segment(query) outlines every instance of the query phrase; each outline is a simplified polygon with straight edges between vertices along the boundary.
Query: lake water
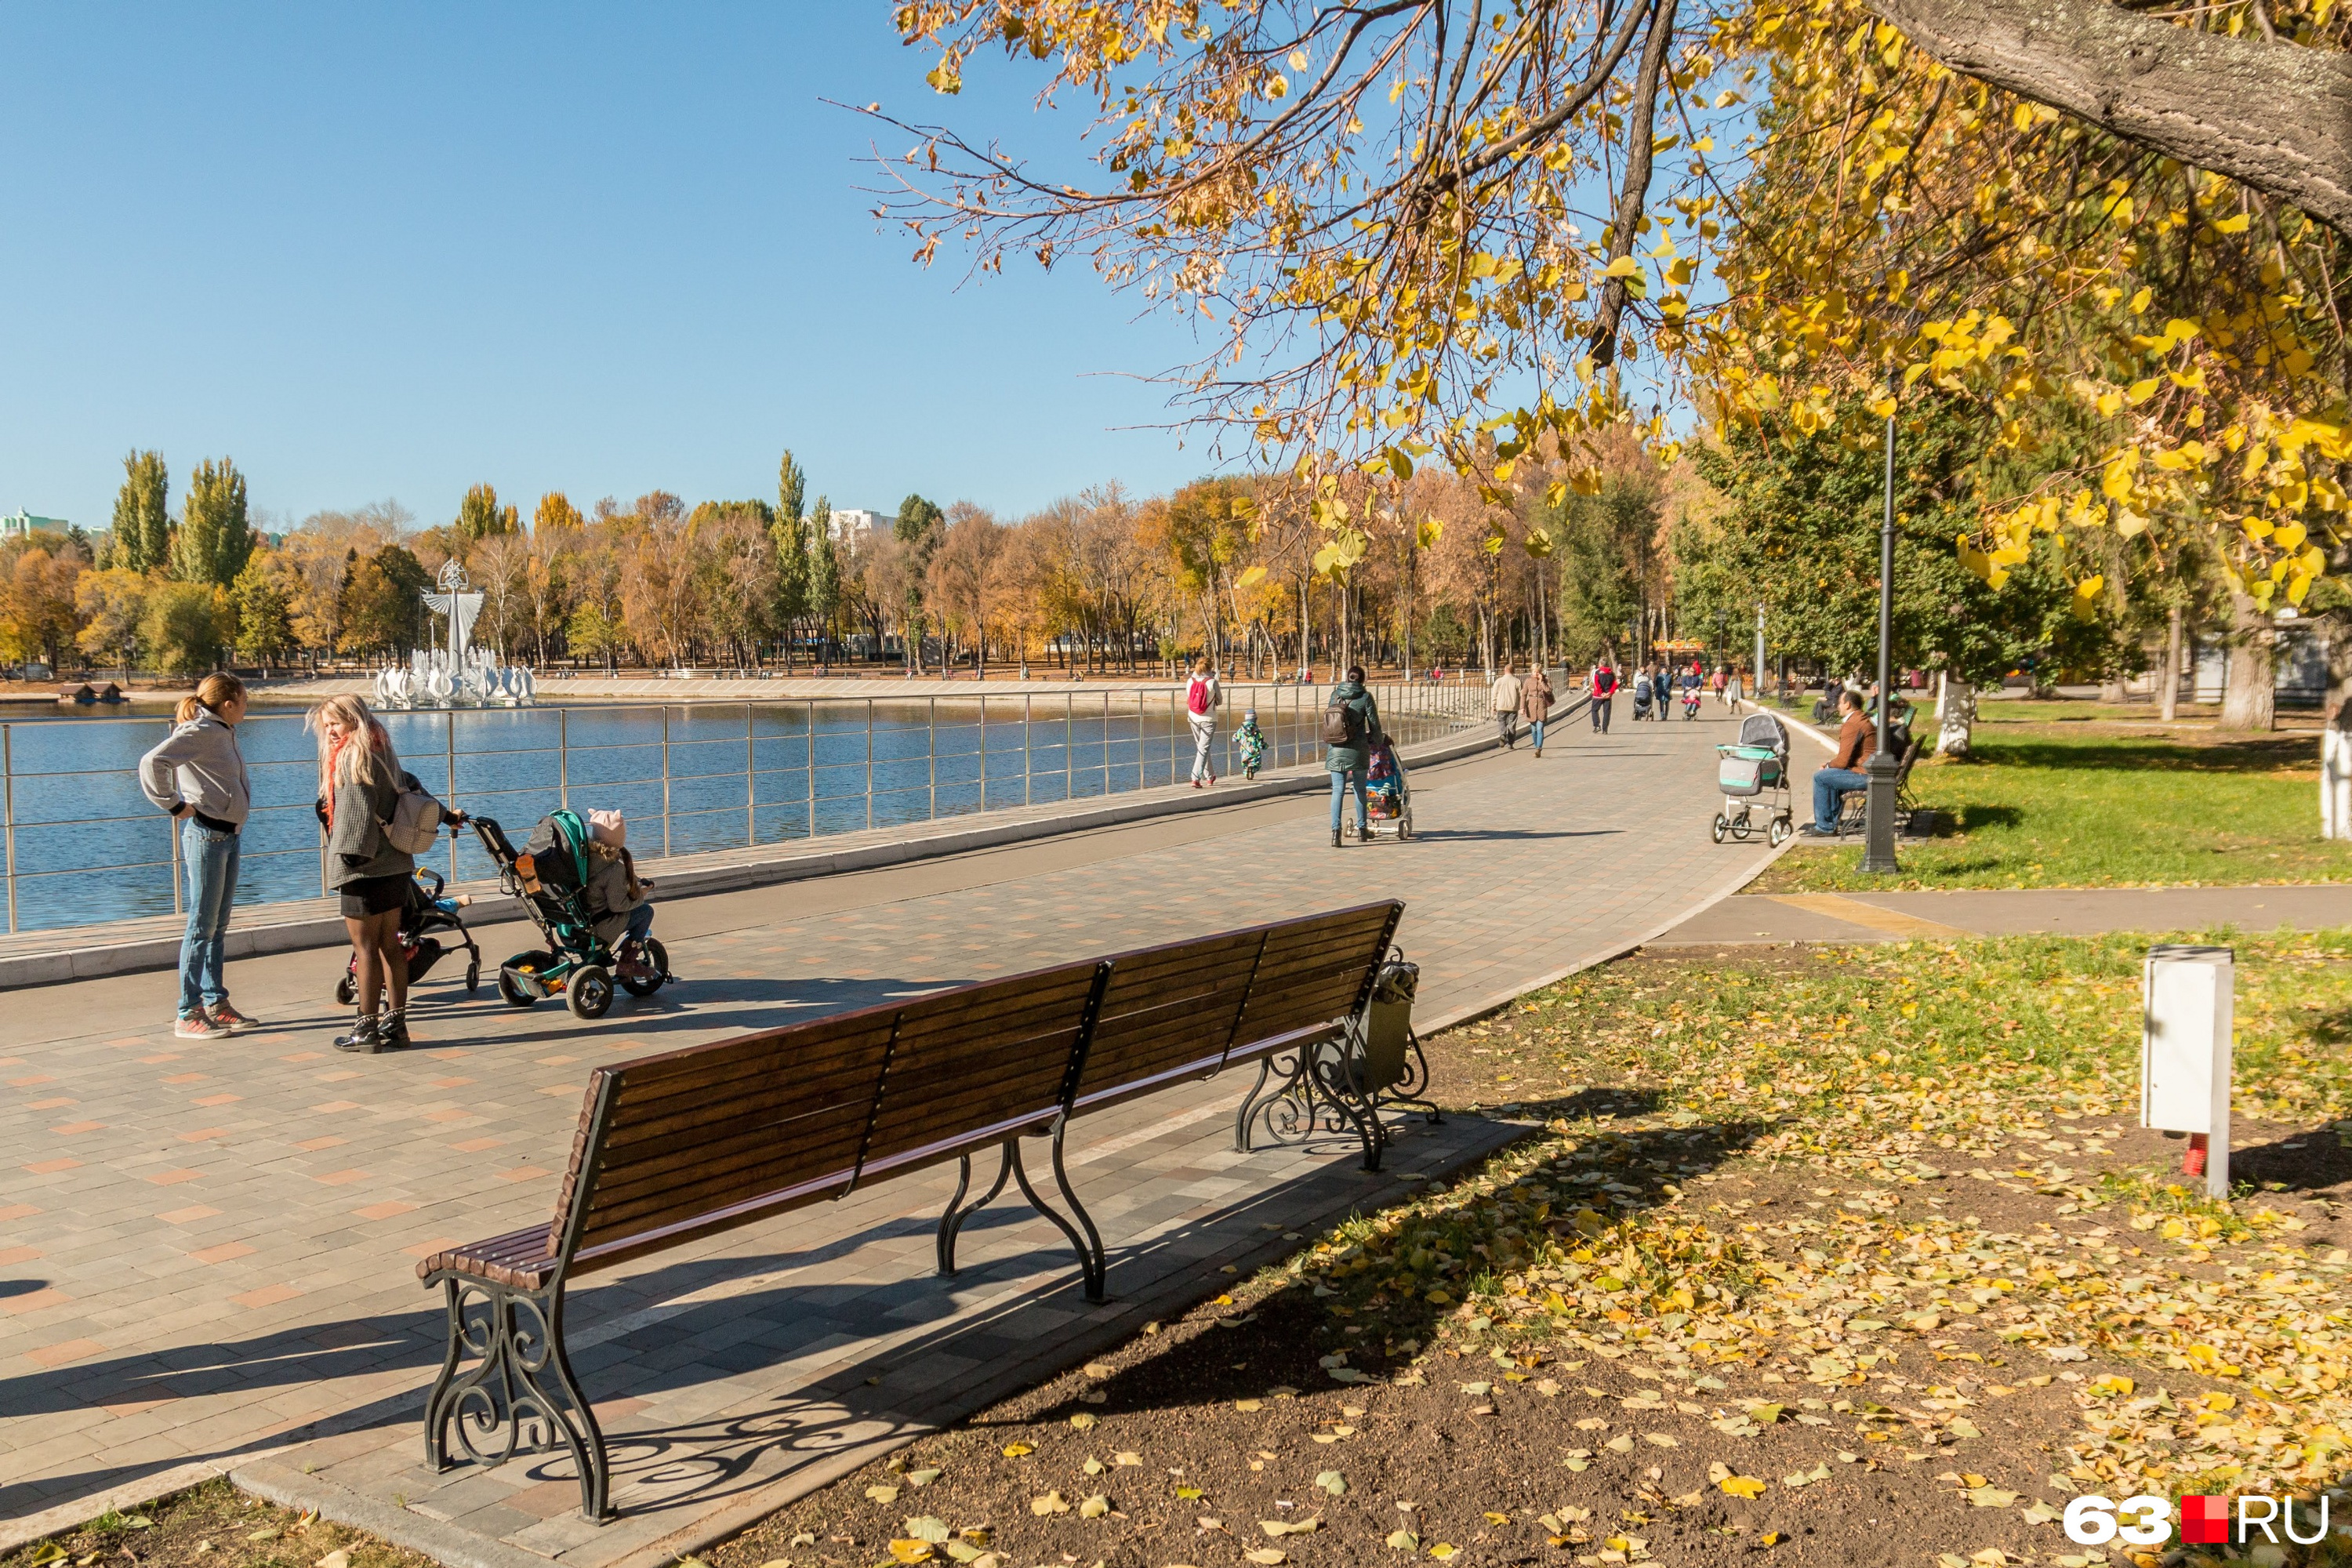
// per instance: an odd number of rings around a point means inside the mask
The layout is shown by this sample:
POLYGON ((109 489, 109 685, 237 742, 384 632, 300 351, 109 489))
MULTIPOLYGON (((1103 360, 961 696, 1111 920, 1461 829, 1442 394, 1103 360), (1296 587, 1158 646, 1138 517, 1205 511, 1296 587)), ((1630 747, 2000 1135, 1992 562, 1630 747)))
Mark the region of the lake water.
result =
MULTIPOLYGON (((632 849, 647 858, 917 823, 1020 805, 1097 797, 1183 781, 1193 745, 1172 694, 1101 691, 1006 698, 632 706, 617 704, 383 714, 404 765, 441 799, 499 820, 518 842, 549 809, 616 808, 629 819, 632 849)), ((134 764, 170 728, 167 718, 120 718, 121 709, 73 708, 5 717, 12 930, 68 926, 173 911, 172 825, 139 792, 134 764)), ((237 732, 254 785, 255 811, 245 833, 238 903, 313 897, 322 891, 314 798, 317 753, 296 712, 257 706, 237 732)), ((1291 765, 1320 756, 1318 692, 1230 687, 1217 742, 1219 775, 1240 771, 1230 738, 1244 707, 1255 703, 1269 740, 1268 768, 1291 765)), ((1450 732, 1458 720, 1402 711, 1410 703, 1395 689, 1375 688, 1389 729, 1405 744, 1450 732)), ((488 878, 493 869, 470 834, 436 850, 434 865, 457 880, 488 878)), ((1460 700, 1452 690, 1413 693, 1412 706, 1460 700)))

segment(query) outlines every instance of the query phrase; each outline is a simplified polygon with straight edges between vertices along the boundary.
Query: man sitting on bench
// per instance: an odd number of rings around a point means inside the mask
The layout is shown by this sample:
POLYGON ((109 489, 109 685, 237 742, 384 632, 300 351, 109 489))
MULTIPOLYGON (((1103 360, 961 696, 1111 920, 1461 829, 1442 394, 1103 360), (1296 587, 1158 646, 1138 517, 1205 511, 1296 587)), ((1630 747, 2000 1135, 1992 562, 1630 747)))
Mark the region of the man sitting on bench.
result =
POLYGON ((1836 837, 1845 796, 1866 789, 1867 778, 1862 770, 1876 749, 1876 729, 1864 714, 1864 699, 1850 689, 1842 694, 1841 706, 1843 715, 1837 751, 1830 764, 1816 771, 1813 776, 1814 817, 1804 832, 1812 837, 1836 837))

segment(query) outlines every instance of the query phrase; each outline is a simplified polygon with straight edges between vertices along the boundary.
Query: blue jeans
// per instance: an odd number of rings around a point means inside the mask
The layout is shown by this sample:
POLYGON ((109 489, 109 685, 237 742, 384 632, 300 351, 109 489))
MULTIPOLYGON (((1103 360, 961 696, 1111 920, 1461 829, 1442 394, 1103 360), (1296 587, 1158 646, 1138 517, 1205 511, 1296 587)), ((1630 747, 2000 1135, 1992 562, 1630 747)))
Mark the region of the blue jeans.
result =
POLYGON ((180 824, 182 856, 185 865, 187 921, 181 949, 179 1015, 184 1018, 226 1001, 228 995, 223 977, 225 938, 239 868, 241 834, 216 834, 190 818, 180 824))
POLYGON ((1330 820, 1332 832, 1339 833, 1342 825, 1342 808, 1347 790, 1351 781, 1355 791, 1356 824, 1360 834, 1368 831, 1367 765, 1360 764, 1347 771, 1334 770, 1329 773, 1332 782, 1330 820))
POLYGON ((1534 719, 1529 721, 1532 743, 1535 751, 1540 752, 1544 745, 1546 719, 1534 719))
POLYGON ((649 934, 655 913, 655 906, 649 902, 639 904, 629 911, 624 940, 635 940, 642 943, 649 934))
POLYGON ((1866 789, 1867 780, 1865 773, 1851 769, 1822 768, 1813 774, 1814 826, 1825 831, 1835 829, 1844 796, 1866 789))

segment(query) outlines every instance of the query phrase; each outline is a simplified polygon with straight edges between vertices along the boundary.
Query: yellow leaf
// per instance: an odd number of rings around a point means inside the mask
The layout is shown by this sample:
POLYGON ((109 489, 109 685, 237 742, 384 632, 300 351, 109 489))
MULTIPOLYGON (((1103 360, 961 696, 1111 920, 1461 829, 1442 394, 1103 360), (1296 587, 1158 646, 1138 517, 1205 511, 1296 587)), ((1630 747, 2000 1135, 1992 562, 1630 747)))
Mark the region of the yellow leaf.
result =
POLYGON ((2119 413, 2124 405, 2122 394, 2112 391, 2101 395, 2096 400, 2096 406, 2102 416, 2112 416, 2119 413))
POLYGON ((1620 256, 1610 262, 1603 271, 1602 276, 1610 278, 1625 278, 1633 275, 1638 269, 1638 264, 1632 256, 1620 256))
POLYGON ((2137 315, 2145 311, 2152 297, 2152 290, 2147 287, 2143 287, 2134 294, 2129 305, 2130 310, 2137 315))
POLYGON ((1727 1477, 1718 1482, 1720 1489, 1727 1494, 1752 1500, 1760 1496, 1766 1489, 1767 1483, 1759 1479, 1734 1475, 1727 1477))
POLYGON ((2237 234, 2246 230, 2250 222, 2250 214, 2242 213, 2225 219, 2217 220, 2212 226, 2219 232, 2224 234, 2237 234))
POLYGON ((1069 1512, 1070 1506, 1058 1491, 1052 1491, 1043 1496, 1032 1499, 1029 1506, 1033 1514, 1041 1517, 1069 1512))
POLYGON ((1034 1451, 1033 1447, 1023 1442, 1017 1442, 1004 1446, 1002 1451, 1005 1457, 1015 1458, 1022 1458, 1034 1451))
POLYGON ((1269 1567, 1287 1562, 1286 1554, 1280 1550, 1269 1548, 1255 1548, 1244 1551, 1243 1554, 1247 1562, 1269 1567))
POLYGON ((2137 406, 2147 401, 2157 391, 2160 384, 2159 379, 2151 377, 2136 382, 2126 389, 2126 397, 2132 405, 2137 406))

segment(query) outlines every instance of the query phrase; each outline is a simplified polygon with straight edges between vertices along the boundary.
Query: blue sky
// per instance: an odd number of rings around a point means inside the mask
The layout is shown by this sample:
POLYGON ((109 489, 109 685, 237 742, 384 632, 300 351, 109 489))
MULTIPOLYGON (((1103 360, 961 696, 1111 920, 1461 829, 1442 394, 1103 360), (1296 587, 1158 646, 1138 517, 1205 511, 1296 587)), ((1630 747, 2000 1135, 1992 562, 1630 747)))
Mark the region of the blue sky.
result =
POLYGON ((940 101, 919 80, 929 62, 898 46, 880 1, 787 0, 781 4, 648 6, 14 5, 0 11, 6 105, 0 146, 0 505, 104 527, 130 447, 162 449, 178 498, 198 458, 230 454, 249 476, 254 503, 283 521, 394 496, 427 524, 448 520, 467 485, 487 479, 525 508, 551 488, 581 503, 665 487, 689 499, 772 495, 778 452, 789 445, 834 503, 891 510, 908 490, 1020 512, 1104 479, 1161 490, 1211 467, 1201 440, 1146 428, 1169 418, 1162 389, 1135 382, 1190 357, 1191 337, 1165 318, 1139 321, 1081 266, 962 286, 961 257, 922 271, 868 214, 866 121, 819 102, 821 94, 1065 147, 1077 126, 1038 124, 1016 82, 940 101))

